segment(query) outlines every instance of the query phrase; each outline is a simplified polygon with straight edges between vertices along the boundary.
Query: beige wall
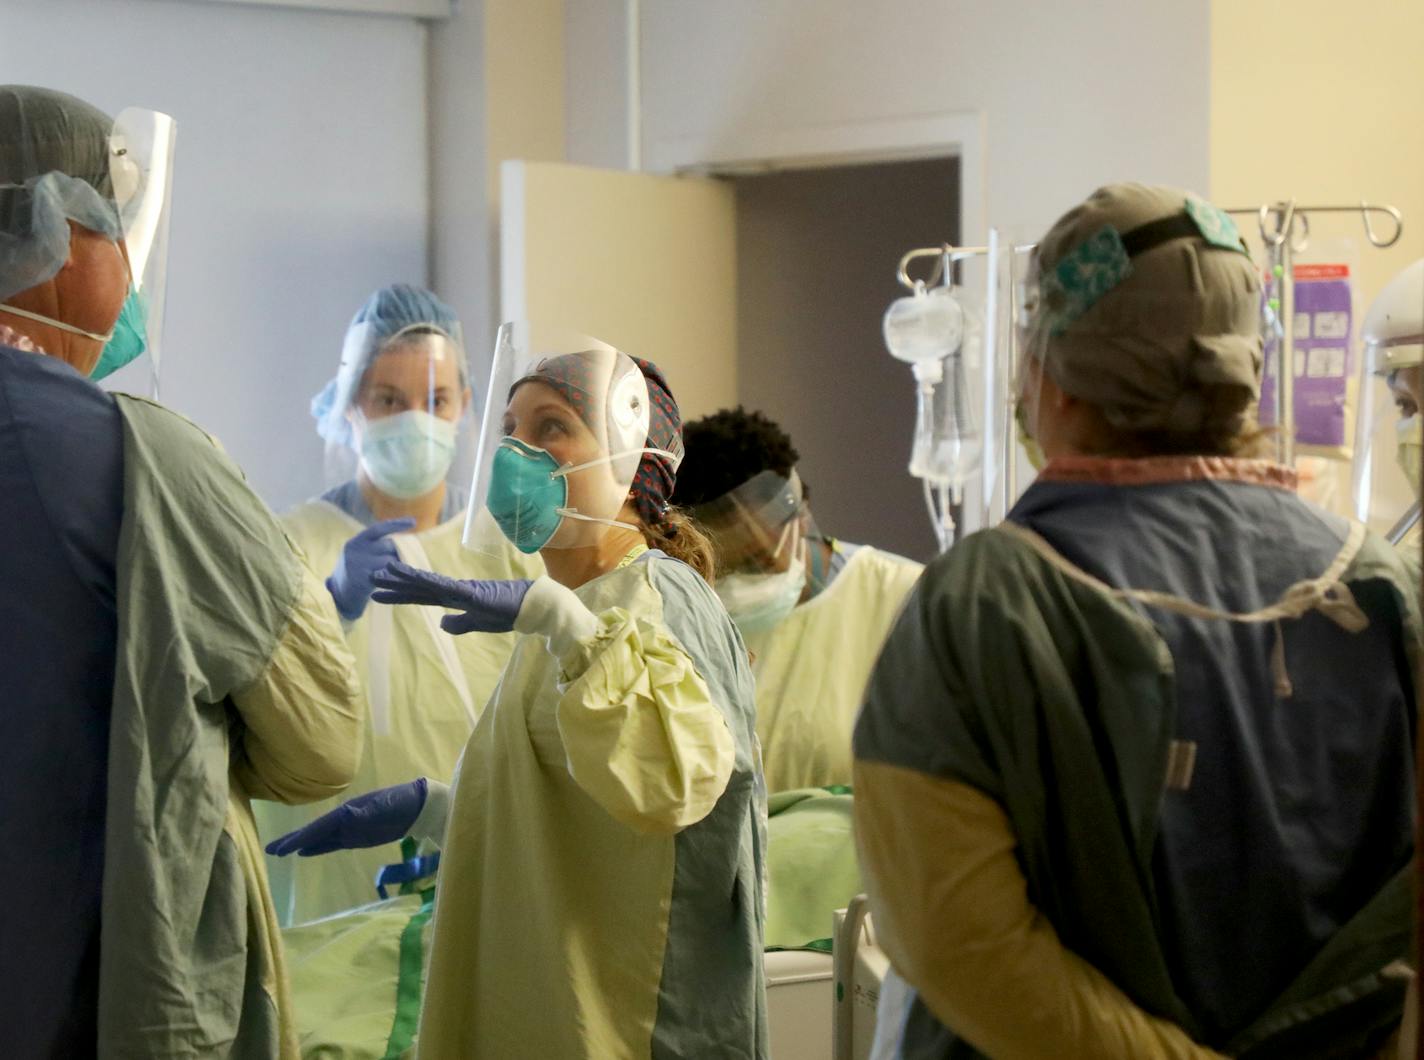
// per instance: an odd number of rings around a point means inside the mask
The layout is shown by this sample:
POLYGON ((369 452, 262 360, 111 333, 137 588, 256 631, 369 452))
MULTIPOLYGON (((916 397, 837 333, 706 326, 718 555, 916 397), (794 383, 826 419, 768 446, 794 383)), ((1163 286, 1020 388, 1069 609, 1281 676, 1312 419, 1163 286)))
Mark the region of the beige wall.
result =
POLYGON ((428 98, 431 161, 430 274, 434 289, 460 312, 475 375, 483 383, 499 317, 499 167, 505 159, 560 160, 564 157, 565 16, 563 0, 464 0, 450 19, 431 23, 428 98))
POLYGON ((503 316, 585 333, 655 362, 664 370, 686 420, 735 403, 737 392, 736 217, 732 187, 718 180, 675 178, 548 163, 509 162, 503 173, 502 223, 510 236, 502 249, 503 316))
MULTIPOLYGON (((1424 254, 1424 2, 1410 0, 1214 0, 1211 21, 1211 197, 1222 206, 1244 206, 1289 196, 1301 202, 1350 203, 1362 198, 1397 205, 1406 215, 1405 237, 1393 249, 1360 251, 1362 308, 1395 272, 1424 254)), ((1357 217, 1318 218, 1313 229, 1320 237, 1347 236, 1365 245, 1364 231, 1357 217)))
MULTIPOLYGON (((500 241, 501 165, 509 159, 557 163, 565 158, 565 47, 564 0, 484 0, 486 96, 486 192, 490 223, 490 256, 498 262, 500 241)), ((496 268, 490 292, 491 306, 499 307, 503 277, 496 268)), ((497 326, 503 319, 497 315, 490 323, 497 326)))
POLYGON ((500 163, 510 158, 534 161, 563 161, 565 154, 565 96, 564 0, 485 0, 485 39, 487 160, 491 205, 497 207, 500 163))

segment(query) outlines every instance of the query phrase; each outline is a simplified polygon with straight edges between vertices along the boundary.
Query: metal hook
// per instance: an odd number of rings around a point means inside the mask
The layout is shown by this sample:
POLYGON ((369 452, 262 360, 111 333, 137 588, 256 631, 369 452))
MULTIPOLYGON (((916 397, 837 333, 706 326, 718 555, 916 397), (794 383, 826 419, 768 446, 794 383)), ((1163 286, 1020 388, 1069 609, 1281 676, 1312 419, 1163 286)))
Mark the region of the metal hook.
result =
POLYGON ((1394 245, 1402 236, 1402 214, 1397 208, 1387 205, 1372 205, 1361 199, 1360 210, 1363 223, 1370 241, 1376 248, 1386 248, 1394 245), (1392 237, 1386 241, 1381 242, 1377 236, 1370 218, 1371 211, 1378 211, 1387 214, 1395 222, 1395 231, 1392 237))
POLYGON ((1263 202, 1258 211, 1258 227, 1263 243, 1272 248, 1279 247, 1285 243, 1291 232, 1295 216, 1295 204, 1294 199, 1273 204, 1263 202), (1273 215, 1279 218, 1279 225, 1273 230, 1268 229, 1268 221, 1273 215))
POLYGON ((1309 214, 1298 210, 1294 215, 1291 236, 1291 249, 1293 253, 1301 253, 1307 248, 1310 238, 1310 227, 1309 214), (1299 222, 1301 233, 1298 240, 1295 235, 1295 222, 1299 222))
POLYGON ((1312 213, 1359 213, 1370 243, 1377 248, 1387 248, 1396 244, 1402 236, 1403 227, 1402 212, 1392 205, 1374 204, 1362 199, 1358 206, 1300 206, 1293 200, 1264 204, 1255 209, 1242 209, 1225 211, 1234 214, 1256 213, 1261 237, 1267 247, 1276 248, 1281 247, 1289 236, 1292 251, 1299 252, 1305 248, 1310 239, 1310 225, 1309 218, 1312 213), (1394 223, 1394 233, 1387 238, 1383 238, 1375 227, 1371 214, 1386 214, 1394 223), (1300 223, 1299 236, 1296 231, 1297 219, 1300 223), (1270 220, 1274 217, 1277 222, 1273 227, 1270 220))
POLYGON ((911 292, 935 286, 944 273, 945 247, 921 248, 909 251, 900 260, 897 271, 897 280, 911 292), (928 281, 913 280, 908 273, 908 267, 914 260, 931 257, 938 259, 928 281))
POLYGON ((897 278, 901 284, 912 291, 917 290, 917 285, 923 282, 926 288, 934 287, 942 278, 947 286, 952 286, 951 266, 958 261, 987 255, 988 247, 959 247, 946 243, 937 247, 921 248, 909 251, 901 258, 897 272, 897 278), (908 266, 915 259, 934 257, 939 259, 928 281, 915 281, 908 274, 908 266))

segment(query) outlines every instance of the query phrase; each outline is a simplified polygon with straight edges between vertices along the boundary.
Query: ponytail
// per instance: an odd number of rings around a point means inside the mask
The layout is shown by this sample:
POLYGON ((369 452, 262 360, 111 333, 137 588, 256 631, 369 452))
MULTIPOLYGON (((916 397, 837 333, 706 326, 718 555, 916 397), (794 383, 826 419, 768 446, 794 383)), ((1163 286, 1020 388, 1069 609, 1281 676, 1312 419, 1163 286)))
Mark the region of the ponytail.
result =
POLYGON ((711 540, 692 518, 682 509, 669 507, 656 525, 644 525, 643 534, 650 548, 661 550, 672 558, 679 560, 690 566, 710 585, 715 582, 715 554, 711 540))

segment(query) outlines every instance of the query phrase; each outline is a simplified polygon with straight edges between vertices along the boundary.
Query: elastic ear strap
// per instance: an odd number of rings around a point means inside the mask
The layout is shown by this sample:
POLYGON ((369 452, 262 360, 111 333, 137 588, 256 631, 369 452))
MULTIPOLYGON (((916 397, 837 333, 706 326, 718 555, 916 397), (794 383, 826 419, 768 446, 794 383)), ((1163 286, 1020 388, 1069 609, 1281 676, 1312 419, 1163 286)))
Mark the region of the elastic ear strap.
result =
POLYGON ((99 334, 87 331, 49 317, 22 309, 6 304, 0 304, 0 312, 11 314, 53 327, 65 332, 73 334, 106 344, 113 338, 114 332, 113 328, 108 334, 99 334))
POLYGON ((650 454, 658 456, 662 456, 674 461, 678 459, 675 455, 665 450, 653 448, 640 448, 609 454, 584 463, 560 468, 553 473, 556 477, 563 476, 629 456, 650 454))
POLYGON ((556 508, 555 510, 560 516, 586 522, 619 527, 635 531, 641 531, 641 527, 616 519, 607 519, 585 515, 575 509, 565 508, 556 508))

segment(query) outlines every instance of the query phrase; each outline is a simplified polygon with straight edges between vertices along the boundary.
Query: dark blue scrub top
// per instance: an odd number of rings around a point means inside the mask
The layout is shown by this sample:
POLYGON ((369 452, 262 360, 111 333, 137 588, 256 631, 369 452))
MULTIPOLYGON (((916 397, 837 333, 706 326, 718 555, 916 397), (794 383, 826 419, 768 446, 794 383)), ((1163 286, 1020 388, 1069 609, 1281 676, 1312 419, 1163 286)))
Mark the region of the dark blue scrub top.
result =
MULTIPOLYGON (((1398 608, 1388 585, 1367 581, 1356 586, 1356 600, 1371 619, 1368 629, 1352 635, 1318 612, 1281 624, 1292 696, 1276 695, 1270 662, 1276 627, 1193 618, 1132 604, 1155 625, 1175 659, 1176 738, 1198 744, 1190 789, 1164 794, 1153 866, 1161 938, 1178 994, 1201 1023, 1209 1043, 1220 1045, 1262 1013, 1328 940, 1409 860, 1414 846, 1414 703, 1398 608)), ((1037 532, 1073 563, 1113 586, 1166 591, 1227 612, 1250 612, 1276 602, 1293 583, 1323 574, 1340 549, 1348 525, 1283 490, 1231 480, 1137 486, 1037 482, 1026 491, 1009 517, 1037 532)))
POLYGON ((96 1003, 109 727, 117 636, 115 560, 122 515, 122 439, 120 415, 112 398, 60 360, 0 345, 0 876, 6 893, 0 917, 0 1053, 9 1058, 93 1056, 96 1048, 96 1003))

